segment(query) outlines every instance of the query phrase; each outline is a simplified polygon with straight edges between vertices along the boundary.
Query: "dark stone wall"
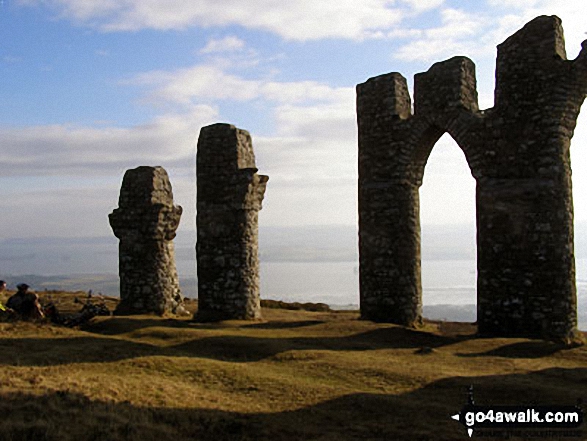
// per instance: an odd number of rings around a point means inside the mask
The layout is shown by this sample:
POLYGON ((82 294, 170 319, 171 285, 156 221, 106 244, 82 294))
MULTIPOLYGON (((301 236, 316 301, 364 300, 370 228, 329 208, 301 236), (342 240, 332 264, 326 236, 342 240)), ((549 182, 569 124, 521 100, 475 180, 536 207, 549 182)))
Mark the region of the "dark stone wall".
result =
POLYGON ((433 65, 428 71, 415 75, 413 115, 405 79, 398 73, 381 75, 357 86, 357 113, 359 133, 359 234, 361 313, 364 318, 407 325, 417 324, 421 319, 420 242, 418 191, 428 156, 439 137, 448 132, 462 149, 477 184, 478 322, 480 334, 569 338, 576 330, 576 296, 573 239, 573 212, 569 147, 578 114, 587 90, 587 43, 575 61, 566 60, 561 22, 556 16, 540 16, 498 46, 496 74, 495 107, 484 111, 478 109, 474 63, 466 57, 456 57, 433 65))
POLYGON ((248 132, 227 124, 215 124, 201 129, 197 150, 197 263, 199 308, 195 318, 204 321, 212 321, 230 319, 260 319, 260 298, 258 244, 258 213, 261 209, 268 177, 257 173, 251 138, 248 132))
POLYGON ((122 183, 119 200, 119 207, 109 215, 110 224, 115 234, 120 240, 119 249, 120 303, 116 310, 116 314, 167 313, 175 313, 183 301, 180 291, 175 261, 174 246, 173 242, 182 212, 182 207, 173 205, 172 188, 166 171, 161 167, 151 167, 144 166, 126 171, 122 183))

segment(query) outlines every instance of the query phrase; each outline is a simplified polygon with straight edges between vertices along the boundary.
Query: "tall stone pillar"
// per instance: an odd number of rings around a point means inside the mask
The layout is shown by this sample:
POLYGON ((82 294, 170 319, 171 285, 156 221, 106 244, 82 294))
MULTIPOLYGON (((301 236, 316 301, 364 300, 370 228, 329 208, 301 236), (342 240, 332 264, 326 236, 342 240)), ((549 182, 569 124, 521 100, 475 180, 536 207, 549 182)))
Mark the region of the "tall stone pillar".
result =
POLYGON ((361 318, 377 321, 387 321, 408 326, 417 325, 421 320, 422 303, 420 261, 419 183, 409 178, 402 167, 389 159, 399 157, 403 144, 403 136, 392 137, 389 132, 391 127, 399 127, 397 131, 402 130, 403 124, 411 115, 411 101, 405 78, 396 72, 373 78, 357 87, 357 99, 359 135, 359 229, 360 289, 361 318))
POLYGON ((574 336, 577 323, 573 225, 573 208, 570 157, 570 146, 580 108, 587 92, 587 42, 583 42, 583 50, 575 60, 567 60, 561 22, 556 16, 541 16, 533 20, 497 47, 495 107, 487 112, 483 142, 486 158, 482 177, 478 180, 477 199, 478 251, 478 317, 479 332, 488 335, 519 335, 567 338, 574 336))
POLYGON ((208 321, 231 319, 260 319, 260 299, 258 245, 258 213, 261 208, 268 177, 257 173, 251 138, 248 132, 227 124, 214 124, 201 129, 197 149, 197 245, 198 305, 197 320, 208 321))
POLYGON ((116 237, 120 238, 119 251, 120 303, 116 310, 116 314, 173 313, 183 301, 180 291, 175 261, 174 245, 172 241, 175 236, 182 212, 182 208, 173 204, 172 188, 166 171, 161 167, 140 167, 125 171, 119 198, 119 207, 109 215, 110 224, 116 237))

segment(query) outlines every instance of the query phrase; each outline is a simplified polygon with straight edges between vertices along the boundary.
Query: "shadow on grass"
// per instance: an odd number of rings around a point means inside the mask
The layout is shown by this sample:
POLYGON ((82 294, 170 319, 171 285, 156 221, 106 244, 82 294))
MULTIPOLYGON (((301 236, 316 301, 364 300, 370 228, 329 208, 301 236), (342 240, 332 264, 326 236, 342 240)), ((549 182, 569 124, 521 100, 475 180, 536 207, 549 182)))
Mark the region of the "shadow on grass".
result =
POLYGON ((475 353, 459 353, 456 355, 463 357, 493 357, 516 358, 540 358, 553 355, 561 351, 573 348, 560 343, 557 343, 548 341, 536 340, 532 341, 518 342, 496 348, 485 352, 475 353))
POLYGON ((152 355, 163 355, 164 349, 157 346, 118 339, 108 338, 83 337, 51 338, 28 338, 0 339, 0 364, 14 366, 47 366, 90 362, 108 362, 152 355))
POLYGON ((573 369, 552 368, 527 374, 517 374, 470 377, 451 377, 430 383, 419 389, 401 394, 352 393, 312 405, 299 407, 295 402, 281 404, 294 410, 248 413, 209 409, 206 402, 194 403, 194 408, 168 408, 143 406, 135 404, 92 400, 80 394, 67 391, 58 391, 37 395, 18 393, 0 394, 0 414, 11 416, 0 420, 0 441, 22 439, 47 441, 60 440, 139 440, 143 441, 158 440, 270 440, 274 441, 297 440, 413 440, 418 441, 467 439, 465 428, 449 417, 459 411, 466 402, 466 392, 469 385, 473 384, 477 405, 574 405, 577 398, 587 394, 587 368, 573 369))
POLYGON ((191 320, 180 320, 172 318, 165 319, 155 318, 140 318, 120 317, 114 316, 107 319, 86 324, 81 329, 88 332, 106 335, 120 335, 152 327, 178 329, 218 330, 239 327, 253 329, 292 329, 316 325, 326 323, 322 320, 275 321, 263 322, 250 322, 232 321, 210 322, 199 322, 191 320))
MULTIPOLYGON (((195 322, 187 320, 152 318, 134 318, 113 316, 113 317, 95 322, 91 322, 81 327, 84 331, 106 335, 118 335, 133 332, 142 329, 152 327, 165 327, 177 329, 188 329, 194 327, 195 322)), ((216 329, 212 326, 199 326, 198 329, 216 329)))
MULTIPOLYGON (((364 351, 380 349, 416 349, 424 347, 435 348, 456 343, 475 336, 464 336, 448 337, 401 327, 386 327, 340 337, 270 337, 271 328, 267 329, 268 337, 223 335, 219 336, 205 336, 177 344, 169 344, 169 339, 175 337, 157 329, 149 330, 143 326, 140 338, 155 338, 162 344, 157 344, 100 335, 60 338, 0 338, 0 364, 5 365, 40 366, 93 362, 109 362, 145 356, 172 356, 206 358, 236 362, 246 362, 257 361, 293 350, 364 351)), ((158 326, 162 321, 154 321, 158 326)), ((305 327, 308 322, 301 322, 305 327)))
POLYGON ((303 321, 274 321, 261 323, 257 323, 249 324, 244 326, 245 328, 254 329, 291 329, 304 327, 318 325, 326 322, 322 320, 305 320, 303 321))

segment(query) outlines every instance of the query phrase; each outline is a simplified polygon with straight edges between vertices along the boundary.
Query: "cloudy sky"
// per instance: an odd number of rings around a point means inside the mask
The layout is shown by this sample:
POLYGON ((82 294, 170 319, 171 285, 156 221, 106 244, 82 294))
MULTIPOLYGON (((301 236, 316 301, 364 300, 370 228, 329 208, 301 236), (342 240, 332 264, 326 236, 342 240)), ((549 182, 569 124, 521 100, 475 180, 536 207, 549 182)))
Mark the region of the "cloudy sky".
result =
MULTIPOLYGON (((496 46, 537 14, 557 14, 563 21, 569 59, 576 57, 587 31, 584 0, 491 0, 466 2, 453 0, 247 0, 0 0, 0 198, 2 205, 0 239, 58 237, 78 238, 112 236, 106 215, 116 207, 123 171, 141 165, 163 165, 171 176, 176 202, 185 208, 181 231, 194 230, 194 171, 195 147, 200 127, 216 122, 229 122, 252 133, 259 170, 271 176, 260 221, 263 226, 356 225, 357 162, 355 86, 373 76, 392 71, 401 72, 411 84, 414 73, 427 70, 432 63, 457 55, 468 55, 476 64, 481 108, 492 107, 496 46)), ((461 151, 446 134, 437 145, 428 163, 422 193, 422 225, 474 223, 474 184, 461 151)), ((576 219, 587 220, 587 119, 582 115, 571 148, 576 219)))

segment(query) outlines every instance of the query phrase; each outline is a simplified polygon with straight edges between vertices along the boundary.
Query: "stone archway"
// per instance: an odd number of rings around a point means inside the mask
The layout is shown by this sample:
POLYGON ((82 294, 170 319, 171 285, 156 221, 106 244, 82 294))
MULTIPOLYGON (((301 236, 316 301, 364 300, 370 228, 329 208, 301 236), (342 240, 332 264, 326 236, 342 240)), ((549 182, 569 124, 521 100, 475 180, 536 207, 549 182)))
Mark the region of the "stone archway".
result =
POLYGON ((424 318, 477 323, 477 252, 476 229, 476 182, 472 175, 462 150, 449 134, 445 133, 434 146, 427 160, 422 184, 419 188, 421 235, 422 309, 424 318))
POLYGON ((513 336, 517 335, 569 338, 576 330, 576 298, 573 244, 573 216, 570 171, 569 146, 578 113, 587 91, 587 44, 575 61, 566 60, 560 18, 543 16, 535 19, 498 46, 496 76, 495 107, 485 111, 478 110, 474 63, 466 57, 457 57, 433 65, 428 71, 415 75, 413 112, 405 78, 399 72, 381 75, 357 86, 357 111, 359 134, 359 233, 361 314, 364 318, 413 326, 421 320, 420 229, 418 192, 427 158, 434 144, 447 131, 464 152, 477 186, 476 197, 477 210, 478 326, 481 334, 513 336))

